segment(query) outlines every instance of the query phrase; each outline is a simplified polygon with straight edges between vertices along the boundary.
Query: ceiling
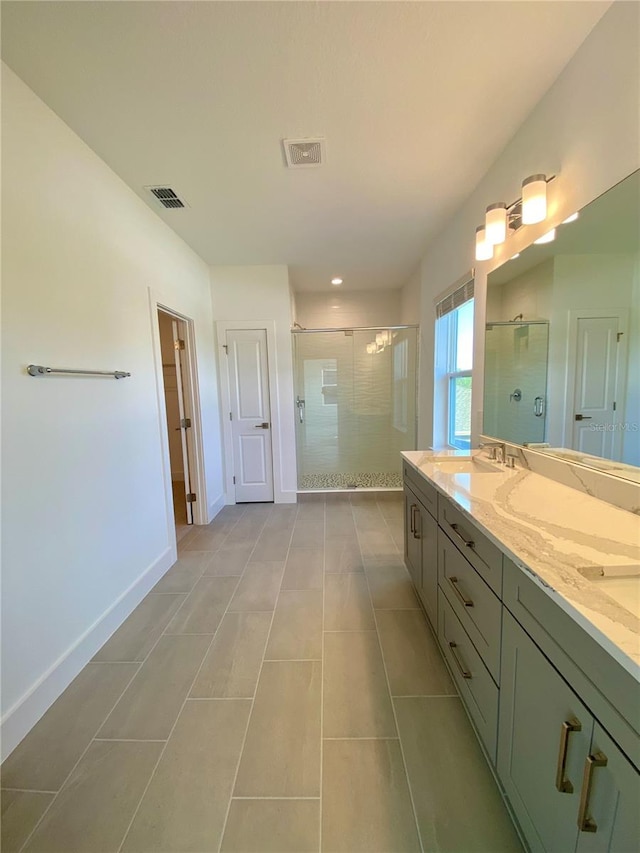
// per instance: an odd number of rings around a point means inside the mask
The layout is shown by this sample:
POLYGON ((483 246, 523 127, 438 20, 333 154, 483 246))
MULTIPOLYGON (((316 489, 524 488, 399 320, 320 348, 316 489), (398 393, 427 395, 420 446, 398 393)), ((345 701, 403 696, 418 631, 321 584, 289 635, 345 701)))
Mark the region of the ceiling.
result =
POLYGON ((217 2, 2 2, 2 58, 76 133, 208 263, 216 265, 288 264, 296 291, 330 289, 330 277, 341 275, 344 289, 395 289, 401 287, 417 265, 426 244, 471 191, 611 3, 605 2, 217 2), (313 169, 289 170, 283 165, 282 138, 326 137, 326 165, 313 169), (143 190, 146 185, 170 185, 188 201, 186 209, 166 211, 143 190))

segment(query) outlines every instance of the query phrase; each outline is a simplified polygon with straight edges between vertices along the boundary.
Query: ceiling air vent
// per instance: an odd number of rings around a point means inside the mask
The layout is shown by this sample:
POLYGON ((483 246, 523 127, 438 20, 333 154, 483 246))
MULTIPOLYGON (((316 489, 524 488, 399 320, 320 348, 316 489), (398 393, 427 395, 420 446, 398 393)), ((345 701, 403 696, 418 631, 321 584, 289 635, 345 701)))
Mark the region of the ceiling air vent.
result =
POLYGON ((284 139, 283 142, 287 166, 290 168, 301 168, 316 167, 324 164, 325 158, 325 140, 321 138, 305 139, 284 139))
POLYGON ((164 186, 149 186, 145 187, 166 209, 185 208, 187 205, 172 188, 164 186))

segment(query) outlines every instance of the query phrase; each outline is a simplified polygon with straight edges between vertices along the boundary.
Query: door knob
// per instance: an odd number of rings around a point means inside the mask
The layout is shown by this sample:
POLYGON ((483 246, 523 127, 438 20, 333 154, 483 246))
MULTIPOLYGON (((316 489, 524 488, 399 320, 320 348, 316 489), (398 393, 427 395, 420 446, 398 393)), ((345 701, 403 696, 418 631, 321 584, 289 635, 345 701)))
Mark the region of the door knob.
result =
POLYGON ((575 414, 575 421, 580 421, 590 419, 592 419, 592 416, 585 416, 581 414, 575 414))
POLYGON ((254 428, 261 429, 268 429, 270 425, 267 421, 257 425, 254 425, 254 428))

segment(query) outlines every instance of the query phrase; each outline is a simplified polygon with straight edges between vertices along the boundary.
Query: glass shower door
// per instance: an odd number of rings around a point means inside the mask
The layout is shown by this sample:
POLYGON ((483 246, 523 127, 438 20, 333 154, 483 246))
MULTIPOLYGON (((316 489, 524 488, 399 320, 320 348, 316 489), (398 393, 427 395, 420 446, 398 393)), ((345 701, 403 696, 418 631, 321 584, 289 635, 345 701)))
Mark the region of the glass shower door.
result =
POLYGON ((520 444, 545 441, 548 349, 548 321, 520 322, 489 323, 486 328, 485 353, 484 415, 483 428, 484 434, 520 444))
POLYGON ((400 450, 415 449, 415 429, 417 330, 413 327, 399 329, 326 331, 294 333, 295 390, 296 398, 296 431, 299 489, 362 488, 395 488, 401 485, 400 450))

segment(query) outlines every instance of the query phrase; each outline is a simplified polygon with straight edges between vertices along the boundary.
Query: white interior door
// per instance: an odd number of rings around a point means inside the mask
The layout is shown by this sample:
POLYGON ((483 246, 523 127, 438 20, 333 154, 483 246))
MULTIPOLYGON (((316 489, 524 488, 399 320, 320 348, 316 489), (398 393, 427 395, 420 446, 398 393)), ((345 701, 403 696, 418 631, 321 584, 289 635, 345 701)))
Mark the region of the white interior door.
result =
POLYGON ((180 434, 183 464, 185 491, 187 523, 193 525, 193 495, 191 487, 189 459, 189 431, 191 427, 191 418, 186 406, 184 390, 183 358, 184 338, 181 337, 178 321, 174 319, 172 323, 172 328, 174 347, 177 395, 179 414, 179 425, 173 429, 179 430, 180 434))
POLYGON ((269 385, 266 329, 250 330, 228 330, 226 336, 229 376, 235 491, 236 502, 266 502, 274 500, 269 385))
POLYGON ((573 437, 572 448, 584 453, 611 459, 619 459, 621 440, 620 433, 615 428, 621 414, 617 410, 617 401, 622 399, 618 394, 617 384, 620 380, 622 341, 621 316, 577 317, 576 351, 573 420, 573 437))

